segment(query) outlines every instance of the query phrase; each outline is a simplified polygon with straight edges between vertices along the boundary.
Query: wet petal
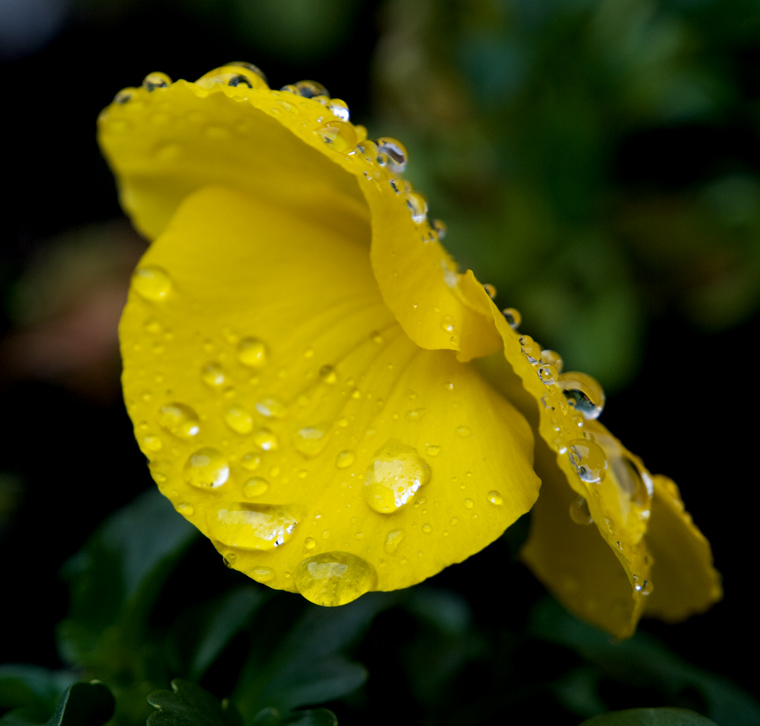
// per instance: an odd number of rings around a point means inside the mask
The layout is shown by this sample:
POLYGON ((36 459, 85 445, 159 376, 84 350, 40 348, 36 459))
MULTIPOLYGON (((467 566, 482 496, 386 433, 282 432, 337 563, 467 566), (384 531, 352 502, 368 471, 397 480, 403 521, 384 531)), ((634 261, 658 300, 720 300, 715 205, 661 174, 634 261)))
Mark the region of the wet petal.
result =
POLYGON ((653 558, 651 577, 656 586, 646 604, 645 614, 655 616, 668 621, 676 621, 705 610, 723 597, 720 578, 714 567, 709 543, 694 524, 690 515, 686 512, 677 487, 669 478, 659 475, 654 477, 654 495, 651 520, 647 535, 647 543, 653 558))
POLYGON ((383 302, 364 245, 275 204, 225 189, 209 188, 190 196, 138 266, 121 328, 125 396, 140 444, 159 486, 181 512, 208 536, 232 566, 273 587, 300 592, 322 604, 340 604, 371 589, 389 590, 413 584, 483 548, 535 502, 539 483, 532 467, 532 438, 525 419, 471 365, 458 362, 453 351, 422 349, 409 339, 383 302))
MULTIPOLYGON (((122 204, 138 228, 151 239, 159 235, 184 197, 203 186, 216 184, 246 192, 345 236, 367 244, 366 225, 372 219, 372 264, 384 301, 411 339, 423 348, 459 350, 462 361, 495 351, 501 344, 491 319, 463 302, 457 288, 460 277, 454 262, 439 243, 437 231, 427 218, 424 201, 389 161, 390 139, 380 146, 363 138, 362 129, 342 120, 316 99, 272 90, 254 82, 254 88, 200 79, 198 83, 179 81, 166 87, 130 89, 127 102, 114 102, 99 118, 99 141, 118 178, 122 204)), ((203 77, 227 78, 229 67, 203 77)))

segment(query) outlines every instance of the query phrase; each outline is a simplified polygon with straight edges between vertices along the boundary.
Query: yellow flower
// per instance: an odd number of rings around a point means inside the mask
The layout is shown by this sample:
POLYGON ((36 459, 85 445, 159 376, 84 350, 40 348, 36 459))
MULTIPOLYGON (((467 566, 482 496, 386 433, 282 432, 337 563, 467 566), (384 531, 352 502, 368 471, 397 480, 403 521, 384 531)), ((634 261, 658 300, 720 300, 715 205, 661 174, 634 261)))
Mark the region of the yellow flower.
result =
POLYGON ((632 633, 642 611, 674 620, 706 608, 721 595, 708 544, 685 513, 674 483, 654 476, 596 420, 604 400, 598 384, 584 374, 562 373, 560 357, 517 332, 517 312, 501 313, 471 271, 462 274, 440 243, 445 227, 427 219, 427 203, 402 176, 407 151, 394 139, 367 140, 365 128, 349 123, 347 106, 310 81, 272 92, 256 67, 231 63, 190 84, 151 73, 140 88, 123 90, 100 117, 100 143, 118 178, 122 203, 138 229, 154 241, 135 272, 121 326, 124 395, 137 437, 158 486, 180 513, 211 539, 229 565, 274 588, 297 592, 320 605, 341 605, 371 590, 390 590, 413 585, 484 548, 533 506, 533 527, 523 559, 571 611, 623 638, 632 633))

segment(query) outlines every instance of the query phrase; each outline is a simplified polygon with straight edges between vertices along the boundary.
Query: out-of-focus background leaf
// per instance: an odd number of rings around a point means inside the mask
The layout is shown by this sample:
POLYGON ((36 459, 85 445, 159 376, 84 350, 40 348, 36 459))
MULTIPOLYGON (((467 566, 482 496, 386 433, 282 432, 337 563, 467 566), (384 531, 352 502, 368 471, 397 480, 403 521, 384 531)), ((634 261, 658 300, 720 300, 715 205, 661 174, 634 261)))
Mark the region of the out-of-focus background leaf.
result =
POLYGON ((100 678, 116 697, 116 724, 142 723, 154 710, 145 699, 180 678, 205 690, 208 705, 229 697, 246 724, 331 723, 323 702, 346 723, 472 723, 542 720, 572 726, 605 711, 664 706, 692 710, 724 726, 757 722, 756 677, 743 663, 758 649, 751 555, 757 508, 753 345, 760 330, 760 0, 73 0, 0 0, 0 62, 5 83, 1 124, 5 186, 0 243, 0 400, 5 426, 0 481, 0 533, 3 621, 0 666, 0 710, 32 709, 39 724, 52 717, 64 689, 83 679, 100 678), (376 135, 397 135, 410 150, 409 178, 429 197, 432 215, 448 223, 447 244, 459 261, 499 289, 498 304, 520 309, 523 330, 563 354, 567 367, 595 374, 609 394, 603 421, 656 471, 666 471, 681 485, 688 508, 712 542, 727 597, 709 613, 676 626, 646 621, 634 640, 620 645, 563 613, 516 560, 524 521, 486 551, 405 594, 365 597, 349 608, 321 612, 289 595, 275 594, 227 569, 156 493, 137 498, 153 486, 120 401, 116 328, 130 272, 145 246, 122 217, 112 178, 94 143, 94 119, 117 91, 155 70, 191 79, 231 59, 249 60, 264 68, 274 88, 306 77, 320 80, 376 135))

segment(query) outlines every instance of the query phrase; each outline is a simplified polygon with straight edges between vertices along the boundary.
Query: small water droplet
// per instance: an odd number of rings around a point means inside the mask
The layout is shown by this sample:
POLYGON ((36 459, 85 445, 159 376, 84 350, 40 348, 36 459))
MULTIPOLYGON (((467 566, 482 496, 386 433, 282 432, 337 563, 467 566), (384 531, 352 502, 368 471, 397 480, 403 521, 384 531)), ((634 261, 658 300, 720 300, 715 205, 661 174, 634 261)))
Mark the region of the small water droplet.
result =
POLYGON ((373 566, 361 557, 347 552, 328 552, 308 558, 299 564, 294 574, 296 587, 301 595, 317 605, 331 607, 347 604, 369 591, 375 589, 377 582, 377 575, 373 566))
POLYGON ((224 413, 223 418, 228 427, 237 433, 243 435, 247 435, 253 430, 254 424, 253 416, 248 410, 241 406, 236 405, 228 408, 224 413))
POLYGON ((200 432, 199 418, 196 412, 191 407, 181 403, 173 402, 160 407, 157 417, 158 422, 160 426, 170 433, 180 438, 187 439, 191 439, 196 436, 200 432))
POLYGON ((127 87, 119 91, 114 97, 113 102, 121 105, 125 104, 131 100, 134 94, 137 89, 131 87, 127 87))
POLYGON ((193 486, 204 489, 216 488, 225 484, 229 477, 229 467, 226 459, 220 451, 211 447, 203 447, 192 454, 187 460, 184 467, 184 476, 186 481, 193 486))
POLYGON ((259 339, 251 336, 241 339, 238 344, 237 351, 238 360, 245 366, 256 369, 260 369, 264 367, 268 360, 268 349, 265 343, 259 339))
POLYGON ((283 418, 287 412, 287 407, 283 402, 276 398, 268 397, 257 402, 255 405, 257 412, 263 416, 271 418, 283 418))
POLYGON ((184 516, 189 517, 194 514, 194 507, 191 505, 186 503, 182 503, 177 506, 177 511, 184 516))
POLYGON ((596 483, 604 480, 608 464, 607 458, 602 448, 596 443, 588 439, 573 439, 568 446, 568 456, 570 461, 583 481, 590 483, 596 483))
POLYGON ((441 446, 437 445, 428 445, 427 449, 426 450, 428 455, 433 457, 437 456, 440 452, 441 450, 441 446))
POLYGON ((314 549, 316 546, 316 540, 312 537, 307 537, 304 541, 304 545, 305 549, 310 550, 314 549))
POLYGON ((402 174, 405 170, 408 159, 408 153, 404 145, 396 139, 391 137, 380 137, 376 142, 379 154, 384 154, 388 157, 387 165, 388 169, 395 174, 402 174))
POLYGON ((143 448, 149 451, 154 452, 160 451, 163 445, 159 437, 155 436, 147 436, 142 439, 143 448))
POLYGON ((254 443, 264 451, 271 451, 278 448, 278 440, 276 435, 268 428, 260 428, 254 433, 253 438, 254 443))
POLYGON ((320 367, 319 372, 319 378, 326 383, 331 385, 337 383, 338 377, 334 367, 328 364, 320 367))
POLYGON ((342 469, 350 467, 354 462, 356 458, 355 452, 351 450, 345 450, 337 453, 335 464, 338 469, 342 469))
POLYGON ((165 300, 172 290, 172 285, 171 280, 168 274, 163 268, 155 266, 147 266, 143 267, 138 267, 133 274, 131 280, 131 285, 133 290, 146 300, 153 302, 157 302, 165 300))
POLYGON ((296 431, 292 438, 296 450, 303 455, 310 458, 316 456, 323 451, 329 439, 330 427, 324 424, 318 424, 318 425, 302 427, 296 431))
POLYGON ((633 576, 634 587, 636 591, 642 595, 647 596, 652 592, 653 588, 652 584, 650 580, 641 578, 637 575, 633 576))
POLYGON ((271 567, 261 566, 257 566, 250 571, 250 576, 256 581, 263 584, 272 581, 275 577, 275 571, 271 567))
POLYGON ((522 321, 522 317, 520 312, 515 308, 510 307, 502 309, 502 313, 507 323, 515 331, 520 325, 522 321))
POLYGON ((441 320, 441 326, 444 331, 448 332, 452 332, 454 329, 454 321, 453 317, 449 315, 444 315, 441 320))
POLYGON ((365 478, 365 497, 370 507, 378 513, 389 514, 397 511, 413 497, 420 487, 425 485, 431 478, 430 468, 413 447, 403 444, 397 440, 391 439, 376 452, 366 471, 365 478))
POLYGON ((249 471, 254 471, 260 466, 261 462, 261 457, 258 453, 254 452, 248 452, 241 457, 240 463, 243 468, 249 471))
POLYGON ((558 375, 556 368, 549 364, 544 364, 538 367, 537 373, 540 379, 545 385, 553 385, 558 375))
POLYGON ((468 438, 472 437, 472 430, 469 426, 461 425, 456 428, 455 431, 456 435, 461 438, 468 438))
POLYGON ((447 230, 447 225, 443 221, 435 218, 432 222, 433 229, 437 234, 439 240, 444 240, 446 236, 447 230))
POLYGON ((531 365, 537 364, 541 358, 541 346, 529 336, 523 334, 519 340, 521 347, 521 351, 531 365))
POLYGON ((281 508, 270 505, 239 502, 221 502, 210 506, 207 517, 210 536, 231 547, 258 550, 268 550, 281 545, 289 540, 297 524, 295 518, 281 508))
POLYGON ((562 357, 555 351, 546 349, 541 351, 541 355, 540 358, 542 363, 553 365, 560 374, 563 368, 564 363, 562 357))
POLYGON ((498 506, 503 504, 503 497, 499 491, 495 490, 488 491, 488 499, 490 503, 498 506))
POLYGON ((422 419, 427 413, 427 409, 422 408, 411 410, 406 412, 405 416, 406 420, 411 421, 418 421, 422 419))
POLYGON ((412 219, 415 223, 420 224, 425 221, 427 215, 428 207, 426 199, 420 194, 416 192, 408 192, 405 196, 407 207, 409 209, 412 219))
POLYGON ((431 533, 433 529, 432 526, 428 523, 427 523, 422 526, 422 531, 427 534, 431 533))
POLYGON ((282 87, 281 91, 292 93, 299 95, 305 98, 314 98, 318 96, 325 96, 329 98, 329 93, 325 86, 318 82, 310 80, 304 80, 296 83, 287 85, 282 87))
POLYGON ((384 544, 384 551, 389 554, 394 554, 405 537, 404 531, 400 529, 391 530, 386 537, 384 544))
POLYGON ((474 500, 470 498, 468 498, 464 500, 464 504, 465 508, 470 509, 474 508, 474 500))
POLYGON ((148 75, 143 79, 142 86, 150 92, 156 91, 155 90, 168 87, 172 83, 172 79, 167 74, 159 72, 148 73, 148 75))
POLYGON ((495 299, 497 295, 497 291, 494 285, 489 283, 485 283, 483 287, 488 295, 491 299, 495 299))
POLYGON ((569 405, 572 406, 586 418, 592 420, 598 418, 604 407, 605 397, 602 387, 593 377, 581 372, 569 372, 559 375, 557 382, 567 400, 569 405))
POLYGON ((243 486, 243 495, 247 498, 254 498, 263 495, 269 489, 269 482, 263 477, 254 476, 246 480, 243 486))
POLYGON ((369 336, 371 341, 376 344, 381 345, 384 341, 382 335, 377 331, 372 331, 369 336))
POLYGON ((226 380, 224 372, 220 364, 215 362, 211 362, 204 365, 201 369, 201 377, 204 383, 213 388, 217 388, 222 386, 226 380))
POLYGON ((571 518, 576 524, 583 525, 590 525, 593 521, 589 508, 587 500, 581 496, 577 496, 571 503, 569 507, 569 513, 571 518))

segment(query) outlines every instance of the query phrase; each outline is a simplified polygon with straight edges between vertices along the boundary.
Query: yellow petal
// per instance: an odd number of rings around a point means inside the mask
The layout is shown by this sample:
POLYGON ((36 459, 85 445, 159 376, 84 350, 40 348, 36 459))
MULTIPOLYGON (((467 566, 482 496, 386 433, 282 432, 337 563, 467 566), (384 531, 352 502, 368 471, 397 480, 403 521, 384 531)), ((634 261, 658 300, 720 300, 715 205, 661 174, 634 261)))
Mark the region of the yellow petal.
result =
MULTIPOLYGON (((152 240, 161 233, 182 199, 202 186, 217 184, 243 191, 351 238, 368 242, 365 234, 368 218, 372 220, 372 263, 383 299, 411 339, 423 348, 459 350, 461 361, 494 352, 501 344, 491 319, 464 303, 456 288, 460 277, 455 264, 439 243, 437 233, 428 220, 419 194, 387 165, 378 165, 378 146, 364 140, 356 127, 334 116, 317 100, 262 87, 230 86, 225 82, 211 83, 202 79, 197 84, 180 81, 166 87, 132 89, 128 102, 112 104, 99 118, 99 141, 118 178, 122 203, 138 228, 152 240)), ((206 76, 226 77, 228 66, 206 76)))
POLYGON ((656 585, 646 604, 645 614, 671 621, 681 620, 691 615, 705 610, 723 596, 719 577, 712 564, 712 555, 709 543, 694 524, 690 515, 686 512, 677 487, 669 478, 659 475, 654 477, 654 496, 651 521, 647 534, 647 543, 653 557, 652 580, 656 585))
POLYGON ((219 188, 206 188, 185 199, 163 235, 154 242, 137 269, 121 326, 125 397, 138 439, 161 489, 190 521, 207 534, 232 566, 274 588, 296 591, 323 605, 342 604, 370 589, 388 590, 412 585, 483 548, 533 505, 539 486, 532 465, 532 436, 525 420, 471 365, 458 362, 453 351, 422 349, 408 338, 382 300, 361 235, 358 240, 266 200, 219 188))

